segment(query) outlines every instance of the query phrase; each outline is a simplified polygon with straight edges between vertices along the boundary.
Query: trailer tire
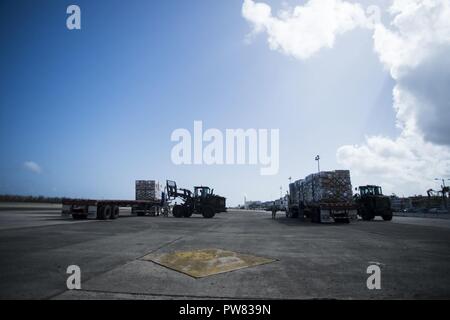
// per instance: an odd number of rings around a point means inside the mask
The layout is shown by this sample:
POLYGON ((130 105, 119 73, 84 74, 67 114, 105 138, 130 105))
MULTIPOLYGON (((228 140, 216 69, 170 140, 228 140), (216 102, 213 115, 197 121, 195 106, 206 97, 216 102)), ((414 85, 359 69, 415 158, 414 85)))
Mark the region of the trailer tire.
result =
POLYGON ((120 210, 118 206, 113 206, 111 212, 110 220, 111 219, 117 219, 119 216, 120 210))
POLYGON ((96 219, 101 220, 102 218, 103 207, 99 206, 97 208, 97 212, 96 219))
POLYGON ((391 214, 385 215, 382 216, 383 220, 386 221, 391 221, 393 217, 392 212, 391 214))
POLYGON ((98 219, 102 220, 106 220, 110 219, 111 215, 111 210, 112 212, 111 206, 107 205, 106 206, 100 207, 98 211, 99 211, 98 218, 98 219))

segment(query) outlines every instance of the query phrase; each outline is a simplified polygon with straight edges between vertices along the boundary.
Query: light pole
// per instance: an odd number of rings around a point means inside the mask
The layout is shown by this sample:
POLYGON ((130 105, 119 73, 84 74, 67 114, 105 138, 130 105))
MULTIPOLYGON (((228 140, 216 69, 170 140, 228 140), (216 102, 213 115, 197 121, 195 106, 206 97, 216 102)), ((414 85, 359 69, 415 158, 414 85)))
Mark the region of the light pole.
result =
POLYGON ((317 161, 318 169, 319 174, 320 172, 320 155, 317 155, 315 158, 315 160, 317 161))

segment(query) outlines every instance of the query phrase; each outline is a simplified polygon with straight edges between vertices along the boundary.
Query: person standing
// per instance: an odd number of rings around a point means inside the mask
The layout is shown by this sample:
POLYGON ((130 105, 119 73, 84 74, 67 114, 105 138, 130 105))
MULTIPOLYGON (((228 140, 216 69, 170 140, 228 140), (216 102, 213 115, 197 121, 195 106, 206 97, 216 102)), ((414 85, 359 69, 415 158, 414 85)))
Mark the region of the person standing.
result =
POLYGON ((276 215, 277 209, 275 204, 273 201, 271 210, 272 212, 272 219, 276 219, 276 215))

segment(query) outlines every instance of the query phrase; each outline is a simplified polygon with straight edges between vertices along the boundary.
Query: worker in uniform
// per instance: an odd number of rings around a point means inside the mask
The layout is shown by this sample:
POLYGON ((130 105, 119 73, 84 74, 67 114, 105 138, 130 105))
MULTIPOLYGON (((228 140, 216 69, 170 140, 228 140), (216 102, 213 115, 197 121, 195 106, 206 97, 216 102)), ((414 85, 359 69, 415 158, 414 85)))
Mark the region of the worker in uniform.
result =
POLYGON ((272 219, 276 219, 276 215, 277 209, 275 204, 273 201, 271 209, 272 213, 272 219))

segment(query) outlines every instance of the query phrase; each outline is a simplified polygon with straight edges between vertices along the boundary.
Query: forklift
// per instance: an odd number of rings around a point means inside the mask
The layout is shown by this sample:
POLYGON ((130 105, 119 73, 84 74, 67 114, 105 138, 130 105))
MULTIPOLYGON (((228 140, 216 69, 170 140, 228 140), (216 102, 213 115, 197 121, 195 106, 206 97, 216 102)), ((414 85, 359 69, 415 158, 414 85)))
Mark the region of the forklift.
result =
POLYGON ((381 186, 370 185, 365 186, 361 186, 355 190, 359 190, 359 195, 358 193, 354 196, 356 204, 358 205, 358 214, 363 220, 368 221, 374 220, 375 216, 380 216, 386 221, 391 221, 393 216, 393 212, 391 208, 391 202, 388 196, 383 195, 381 186))
POLYGON ((175 181, 167 180, 166 183, 167 200, 170 201, 178 198, 182 200, 182 204, 176 204, 173 206, 172 213, 174 217, 179 218, 183 217, 187 218, 192 216, 192 214, 201 214, 205 218, 213 218, 216 213, 225 212, 226 210, 226 198, 214 194, 214 190, 206 186, 195 186, 193 191, 183 188, 178 188, 175 181))

